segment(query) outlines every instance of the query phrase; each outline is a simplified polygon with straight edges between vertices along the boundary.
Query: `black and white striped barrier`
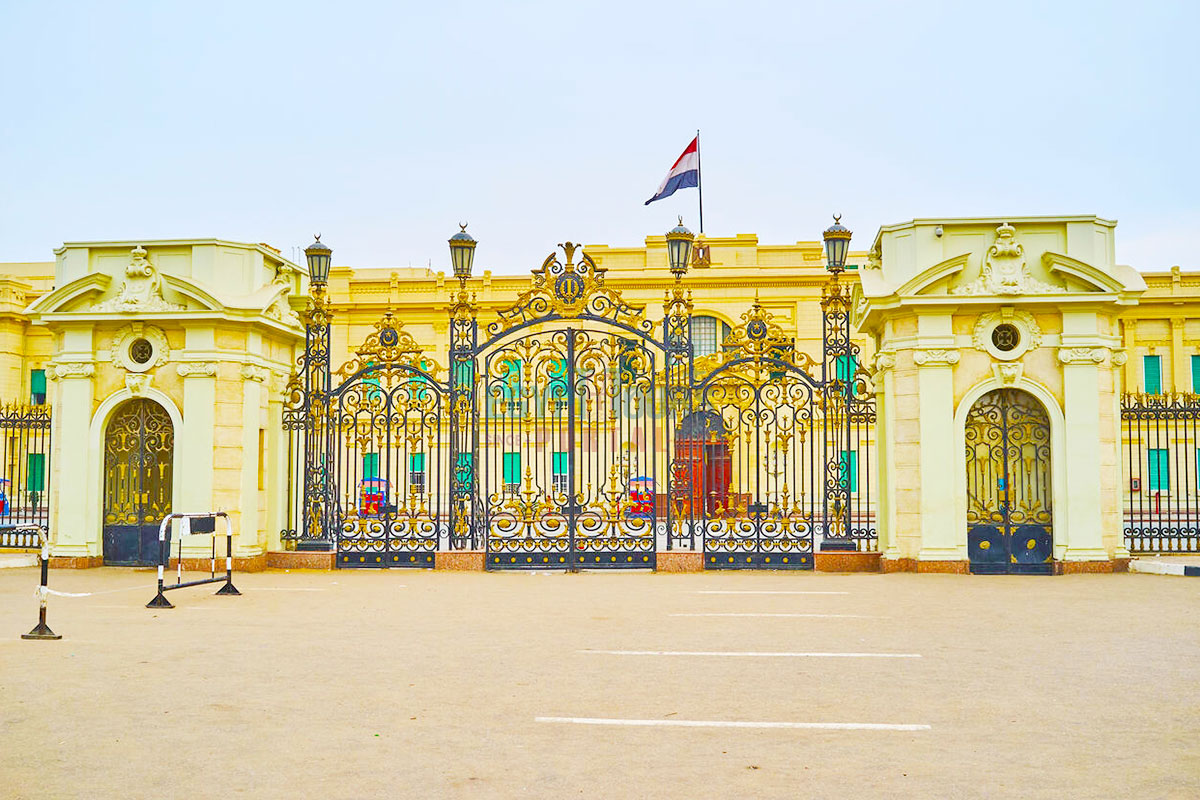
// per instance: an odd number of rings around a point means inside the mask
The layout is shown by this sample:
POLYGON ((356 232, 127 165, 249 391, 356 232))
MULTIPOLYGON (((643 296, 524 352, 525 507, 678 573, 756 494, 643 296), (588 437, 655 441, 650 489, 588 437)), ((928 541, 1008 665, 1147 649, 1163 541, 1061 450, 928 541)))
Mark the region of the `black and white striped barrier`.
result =
POLYGON ((40 584, 37 592, 39 599, 39 621, 33 630, 26 634, 22 634, 22 639, 37 640, 57 640, 63 637, 50 629, 46 622, 47 608, 49 555, 49 537, 45 527, 35 524, 18 524, 0 527, 0 549, 25 550, 35 549, 39 550, 40 570, 40 584))
POLYGON ((147 608, 174 608, 165 596, 166 591, 219 582, 224 582, 224 586, 214 594, 221 595, 241 595, 232 582, 232 525, 226 512, 188 513, 172 513, 160 523, 159 538, 158 592, 155 598, 147 604, 147 608), (182 578, 182 538, 188 534, 212 534, 212 551, 210 571, 210 578, 184 582, 182 578), (172 585, 164 585, 164 568, 169 561, 171 521, 176 519, 182 520, 180 527, 180 544, 177 565, 177 582, 172 585), (224 520, 226 544, 226 568, 224 577, 217 577, 215 549, 215 520, 219 517, 224 520))

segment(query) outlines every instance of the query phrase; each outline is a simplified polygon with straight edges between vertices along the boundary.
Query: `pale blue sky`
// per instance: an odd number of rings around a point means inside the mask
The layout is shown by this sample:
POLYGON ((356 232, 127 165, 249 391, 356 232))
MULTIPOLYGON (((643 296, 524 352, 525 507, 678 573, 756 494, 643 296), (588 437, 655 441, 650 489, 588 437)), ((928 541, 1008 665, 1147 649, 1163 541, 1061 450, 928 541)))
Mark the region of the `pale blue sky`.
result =
POLYGON ((48 260, 62 240, 193 237, 264 241, 290 252, 321 230, 338 263, 362 266, 448 265, 446 240, 464 219, 480 242, 476 269, 523 273, 562 240, 632 246, 673 226, 676 213, 697 229, 695 190, 643 207, 696 128, 702 129, 706 232, 713 236, 753 231, 770 244, 817 238, 834 210, 856 231, 855 247, 867 246, 879 225, 916 217, 1094 213, 1118 220, 1118 259, 1142 269, 1200 266, 1199 3, 1191 2, 738 2, 466 3, 55 2, 0 0, 0 261, 48 260))

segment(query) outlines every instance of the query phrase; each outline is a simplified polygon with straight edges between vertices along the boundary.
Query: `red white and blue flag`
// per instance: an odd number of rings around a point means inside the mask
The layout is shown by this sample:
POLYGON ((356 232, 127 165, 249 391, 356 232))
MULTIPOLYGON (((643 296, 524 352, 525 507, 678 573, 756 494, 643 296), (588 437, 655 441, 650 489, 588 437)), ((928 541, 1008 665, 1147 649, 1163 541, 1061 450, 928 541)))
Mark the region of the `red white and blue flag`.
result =
POLYGON ((670 169, 667 175, 652 198, 646 201, 646 205, 658 200, 668 197, 681 188, 699 187, 700 171, 697 136, 686 148, 670 169))

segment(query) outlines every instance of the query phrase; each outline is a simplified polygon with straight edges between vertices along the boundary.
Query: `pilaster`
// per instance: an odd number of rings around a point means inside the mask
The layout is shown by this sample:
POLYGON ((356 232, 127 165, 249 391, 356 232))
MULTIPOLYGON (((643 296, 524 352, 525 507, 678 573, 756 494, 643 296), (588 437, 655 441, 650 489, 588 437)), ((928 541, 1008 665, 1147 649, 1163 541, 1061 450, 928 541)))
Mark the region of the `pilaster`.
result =
POLYGON ((917 365, 919 400, 920 460, 920 477, 921 549, 918 555, 918 561, 957 561, 965 558, 952 510, 955 506, 954 481, 946 479, 947 466, 955 463, 955 438, 953 434, 954 400, 953 374, 960 357, 955 345, 951 316, 947 314, 931 314, 918 318, 918 345, 913 354, 913 361, 917 365))
POLYGON ((263 554, 265 550, 259 531, 262 517, 259 499, 259 456, 260 450, 259 433, 262 422, 262 396, 264 385, 269 375, 267 369, 248 364, 243 366, 240 373, 242 378, 242 458, 240 516, 240 523, 235 554, 241 557, 251 557, 263 554))
POLYGON ((50 364, 46 376, 57 383, 53 411, 55 447, 50 478, 51 503, 49 524, 53 539, 52 556, 80 558, 103 555, 99 538, 100 520, 89 520, 88 510, 100 508, 103 487, 88 480, 86 448, 96 448, 102 457, 104 442, 102 425, 97 440, 90 436, 94 391, 95 366, 92 362, 72 361, 50 364), (81 496, 87 496, 87 502, 79 502, 81 496))

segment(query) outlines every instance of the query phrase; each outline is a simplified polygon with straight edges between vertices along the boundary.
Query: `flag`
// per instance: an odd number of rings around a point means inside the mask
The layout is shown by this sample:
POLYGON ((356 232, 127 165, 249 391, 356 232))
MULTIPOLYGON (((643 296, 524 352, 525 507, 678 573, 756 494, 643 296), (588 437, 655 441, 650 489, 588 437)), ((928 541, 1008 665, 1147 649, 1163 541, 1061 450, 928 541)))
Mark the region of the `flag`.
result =
POLYGON ((668 197, 681 188, 698 187, 699 183, 699 172, 698 135, 686 148, 670 169, 667 175, 652 198, 646 201, 646 205, 658 200, 668 197))

